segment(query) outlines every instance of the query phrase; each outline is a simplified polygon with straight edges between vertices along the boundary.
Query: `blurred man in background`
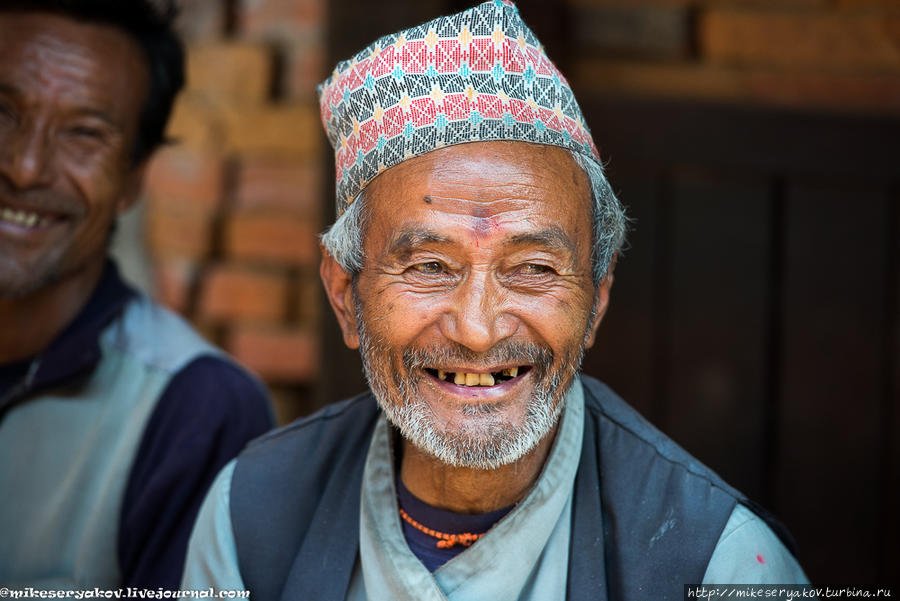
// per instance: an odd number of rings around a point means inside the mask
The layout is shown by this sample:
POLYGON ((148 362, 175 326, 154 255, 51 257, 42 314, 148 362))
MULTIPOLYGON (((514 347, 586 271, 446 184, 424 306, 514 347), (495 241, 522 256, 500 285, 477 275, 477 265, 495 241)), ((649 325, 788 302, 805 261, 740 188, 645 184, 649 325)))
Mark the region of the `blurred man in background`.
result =
POLYGON ((0 585, 71 589, 126 585, 175 588, 179 581, 189 532, 202 499, 216 472, 246 444, 273 424, 265 392, 256 381, 203 340, 182 321, 124 283, 106 252, 116 217, 136 200, 145 163, 162 141, 173 102, 184 82, 184 51, 172 28, 175 11, 171 4, 139 0, 0 0, 0 458, 0 585))

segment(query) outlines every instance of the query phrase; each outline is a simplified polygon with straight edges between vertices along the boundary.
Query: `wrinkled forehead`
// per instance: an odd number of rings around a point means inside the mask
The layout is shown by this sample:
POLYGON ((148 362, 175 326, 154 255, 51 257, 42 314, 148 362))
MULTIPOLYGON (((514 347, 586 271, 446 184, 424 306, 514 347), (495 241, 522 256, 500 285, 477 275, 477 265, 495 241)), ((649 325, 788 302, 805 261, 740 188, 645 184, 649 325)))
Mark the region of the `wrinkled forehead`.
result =
POLYGON ((141 48, 129 35, 109 25, 80 22, 65 16, 44 12, 0 11, 0 78, 7 89, 14 89, 23 95, 38 94, 45 96, 57 96, 71 103, 82 104, 109 104, 118 107, 147 86, 147 68, 141 48))
POLYGON ((568 151, 557 147, 519 142, 494 141, 463 144, 444 148, 404 162, 383 172, 367 187, 364 200, 370 221, 384 234, 403 230, 415 224, 467 229, 485 234, 487 228, 503 227, 510 232, 524 231, 533 225, 545 228, 551 225, 578 234, 590 220, 590 186, 587 176, 568 151))

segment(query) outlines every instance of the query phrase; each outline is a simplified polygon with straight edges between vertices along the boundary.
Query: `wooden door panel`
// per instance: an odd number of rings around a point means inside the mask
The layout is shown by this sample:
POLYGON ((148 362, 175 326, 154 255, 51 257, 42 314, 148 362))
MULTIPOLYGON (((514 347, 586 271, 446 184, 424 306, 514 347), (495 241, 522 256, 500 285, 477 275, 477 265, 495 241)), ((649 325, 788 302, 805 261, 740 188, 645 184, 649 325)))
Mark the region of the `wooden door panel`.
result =
POLYGON ((885 475, 877 458, 888 450, 881 447, 886 375, 884 340, 886 321, 887 198, 885 192, 860 181, 841 183, 797 183, 789 188, 786 218, 787 234, 784 261, 784 329, 781 397, 779 406, 775 487, 776 510, 802 543, 802 558, 811 578, 819 581, 874 582, 878 574, 883 514, 879 515, 878 496, 884 493, 885 475))

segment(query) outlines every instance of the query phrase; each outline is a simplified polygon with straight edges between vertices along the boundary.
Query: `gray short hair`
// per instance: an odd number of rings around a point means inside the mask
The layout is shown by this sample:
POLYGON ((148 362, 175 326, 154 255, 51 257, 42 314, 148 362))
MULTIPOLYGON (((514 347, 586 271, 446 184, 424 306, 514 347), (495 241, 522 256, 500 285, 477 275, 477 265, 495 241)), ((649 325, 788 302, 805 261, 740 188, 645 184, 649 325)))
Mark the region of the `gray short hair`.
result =
MULTIPOLYGON (((593 200, 592 207, 592 274, 595 285, 602 281, 616 255, 621 252, 625 241, 629 220, 622 205, 614 193, 603 172, 602 165, 580 153, 568 152, 589 178, 593 200)), ((364 198, 364 189, 344 212, 321 237, 325 250, 351 275, 357 275, 363 267, 363 237, 367 220, 364 198)))

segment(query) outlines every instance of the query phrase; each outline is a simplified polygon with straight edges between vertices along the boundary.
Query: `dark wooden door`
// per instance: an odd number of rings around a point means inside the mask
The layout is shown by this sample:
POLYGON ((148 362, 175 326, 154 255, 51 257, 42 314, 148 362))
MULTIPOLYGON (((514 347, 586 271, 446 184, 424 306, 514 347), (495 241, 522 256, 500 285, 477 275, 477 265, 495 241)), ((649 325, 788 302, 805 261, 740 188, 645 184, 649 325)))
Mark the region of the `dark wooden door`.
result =
POLYGON ((641 101, 587 101, 586 112, 615 188, 635 219, 630 249, 618 265, 610 308, 596 346, 586 357, 585 371, 600 376, 683 446, 784 520, 799 541, 802 562, 814 582, 876 583, 898 579, 898 419, 900 363, 898 356, 898 287, 900 283, 900 122, 895 121, 641 101))

